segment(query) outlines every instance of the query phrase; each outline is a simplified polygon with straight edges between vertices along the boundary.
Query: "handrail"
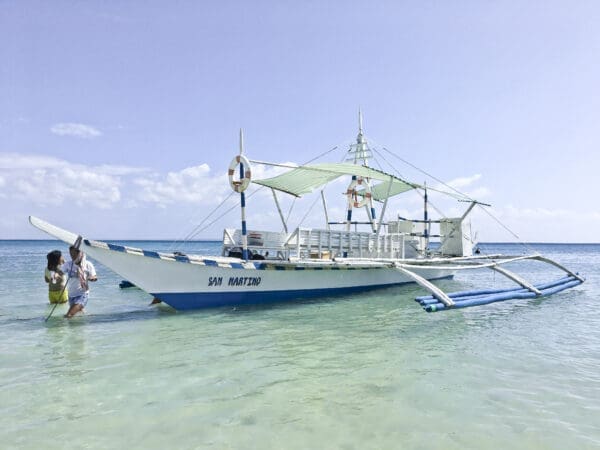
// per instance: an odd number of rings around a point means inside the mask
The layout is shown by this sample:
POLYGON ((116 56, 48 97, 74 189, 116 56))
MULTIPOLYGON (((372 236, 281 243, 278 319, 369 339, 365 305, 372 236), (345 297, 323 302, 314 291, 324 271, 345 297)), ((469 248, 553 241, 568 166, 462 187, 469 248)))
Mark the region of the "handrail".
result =
POLYGON ((577 274, 571 271, 562 265, 555 261, 540 255, 536 255, 531 259, 535 259, 538 260, 542 262, 545 262, 558 268, 564 271, 568 274, 574 277, 580 281, 584 283, 585 279, 577 274))

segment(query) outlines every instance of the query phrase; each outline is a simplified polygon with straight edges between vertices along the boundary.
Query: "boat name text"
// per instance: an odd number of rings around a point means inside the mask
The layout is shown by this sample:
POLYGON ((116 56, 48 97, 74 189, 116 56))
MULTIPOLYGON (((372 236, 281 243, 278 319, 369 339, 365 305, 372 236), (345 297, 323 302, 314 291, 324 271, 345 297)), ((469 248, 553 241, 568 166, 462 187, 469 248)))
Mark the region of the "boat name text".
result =
MULTIPOLYGON (((229 277, 228 286, 256 286, 260 285, 261 281, 261 277, 229 277)), ((208 282, 208 287, 222 286, 223 282, 223 277, 209 277, 208 282)))

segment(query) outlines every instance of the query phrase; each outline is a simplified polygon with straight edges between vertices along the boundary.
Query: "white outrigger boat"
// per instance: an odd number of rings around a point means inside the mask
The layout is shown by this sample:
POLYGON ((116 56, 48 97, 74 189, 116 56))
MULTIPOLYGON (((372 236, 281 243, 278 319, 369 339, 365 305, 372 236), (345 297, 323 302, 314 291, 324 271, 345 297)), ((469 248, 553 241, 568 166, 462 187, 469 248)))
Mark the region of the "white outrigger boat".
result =
POLYGON ((88 239, 31 216, 30 224, 70 245, 79 242, 86 253, 135 285, 178 310, 286 301, 359 292, 416 282, 431 294, 417 299, 427 312, 478 305, 516 298, 534 298, 549 295, 580 284, 585 279, 556 262, 537 254, 515 256, 475 254, 467 217, 476 204, 487 206, 465 196, 461 199, 471 203, 460 217, 429 219, 427 212, 427 187, 368 166, 371 150, 362 132, 362 118, 359 112, 359 131, 357 139, 348 152, 351 162, 310 164, 298 166, 272 164, 288 169, 280 175, 262 180, 252 180, 251 163, 269 164, 250 160, 243 154, 243 140, 240 132, 240 154, 234 158, 229 168, 230 186, 240 195, 241 229, 225 229, 220 257, 150 251, 88 239), (340 177, 348 177, 351 181, 346 191, 347 211, 344 221, 330 223, 325 199, 321 190, 326 227, 321 229, 299 227, 289 232, 276 195, 277 191, 299 197, 315 190, 340 177), (245 191, 251 182, 271 189, 283 224, 282 232, 247 229, 245 217, 245 191), (514 288, 445 293, 431 281, 452 278, 457 271, 468 271, 476 269, 491 269, 515 282, 514 288), (411 190, 422 191, 424 199, 424 216, 422 220, 384 220, 389 198, 411 190), (552 282, 534 285, 515 273, 505 268, 505 264, 522 260, 534 260, 552 265, 565 272, 566 276, 552 282), (353 220, 352 211, 365 209, 367 220, 363 222, 353 220), (382 203, 380 216, 376 216, 374 201, 382 203), (439 238, 439 247, 430 247, 431 237, 439 238), (431 234, 432 225, 439 228, 439 234, 431 234), (368 228, 359 232, 359 226, 368 228))

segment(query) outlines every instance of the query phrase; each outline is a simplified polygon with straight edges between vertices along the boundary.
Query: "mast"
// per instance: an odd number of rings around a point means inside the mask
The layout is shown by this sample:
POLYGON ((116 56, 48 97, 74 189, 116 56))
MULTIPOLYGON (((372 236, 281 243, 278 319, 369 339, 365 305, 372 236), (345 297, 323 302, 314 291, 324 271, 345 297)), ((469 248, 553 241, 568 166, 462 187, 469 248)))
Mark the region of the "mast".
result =
MULTIPOLYGON (((247 231, 245 209, 245 194, 243 190, 240 193, 241 214, 242 236, 242 257, 244 260, 248 260, 248 248, 247 231)), ((240 127, 239 144, 239 153, 241 157, 244 151, 243 138, 243 132, 240 127)), ((243 179, 245 174, 244 165, 240 159, 240 179, 243 179)))
POLYGON ((426 251, 429 245, 429 230, 430 224, 428 216, 428 196, 426 182, 425 180, 424 185, 424 229, 423 233, 424 241, 424 251, 426 251))
MULTIPOLYGON (((351 161, 357 165, 369 166, 368 161, 373 156, 363 132, 363 117, 361 109, 359 107, 358 116, 358 134, 356 140, 356 144, 351 144, 346 161, 351 161)), ((376 230, 376 226, 375 222, 376 216, 372 201, 370 201, 365 205, 366 213, 374 233, 376 230)), ((346 228, 350 232, 352 218, 353 200, 349 198, 346 219, 347 224, 346 228)), ((348 197, 356 195, 356 191, 354 187, 358 180, 355 174, 352 178, 352 183, 347 192, 348 197)), ((363 180, 361 179, 359 184, 370 184, 367 179, 363 180)))
POLYGON ((365 137, 363 133, 363 117, 361 111, 359 107, 358 125, 359 131, 356 140, 356 144, 351 145, 349 152, 354 157, 346 159, 348 160, 353 159, 354 164, 358 164, 368 166, 368 160, 372 158, 372 154, 365 137))

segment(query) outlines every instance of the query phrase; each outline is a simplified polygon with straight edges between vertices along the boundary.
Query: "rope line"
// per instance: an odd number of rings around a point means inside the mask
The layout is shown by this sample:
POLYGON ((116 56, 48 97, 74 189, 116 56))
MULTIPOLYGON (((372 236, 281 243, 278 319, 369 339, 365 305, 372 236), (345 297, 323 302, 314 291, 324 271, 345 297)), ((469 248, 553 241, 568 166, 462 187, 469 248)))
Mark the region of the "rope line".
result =
MULTIPOLYGON (((383 151, 384 150, 397 159, 418 171, 435 180, 458 194, 464 198, 470 201, 475 201, 474 199, 455 188, 447 184, 438 178, 432 175, 409 162, 387 149, 388 148, 383 147, 383 151)), ((477 206, 481 209, 487 214, 497 223, 510 234, 517 239, 518 243, 530 251, 535 252, 533 248, 525 242, 513 231, 490 212, 481 205, 477 203, 477 206)))
MULTIPOLYGON (((233 210, 239 207, 240 206, 236 203, 224 212, 219 216, 202 228, 196 231, 190 238, 191 239, 196 236, 200 233, 204 231, 222 218, 233 210)), ((264 187, 262 186, 258 188, 253 192, 247 195, 246 198, 250 198, 260 190, 264 187)))
MULTIPOLYGON (((398 159, 402 162, 420 172, 443 185, 453 191, 464 199, 471 201, 475 201, 471 197, 461 192, 457 189, 447 184, 440 179, 432 175, 400 157, 383 146, 382 149, 384 150, 394 157, 398 159)), ((449 192, 441 192, 451 196, 449 192)), ((436 189, 430 188, 430 190, 437 191, 436 189)))
POLYGON ((197 234, 197 230, 220 208, 232 197, 235 192, 232 191, 225 199, 221 202, 195 227, 186 235, 182 238, 174 240, 170 247, 170 251, 175 250, 179 242, 183 245, 189 242, 192 238, 194 236, 197 234))
MULTIPOLYGON (((392 169, 392 170, 396 172, 400 178, 404 178, 404 177, 399 170, 382 155, 377 149, 373 149, 375 153, 377 153, 392 169)), ((440 216, 445 217, 446 215, 440 209, 436 207, 434 203, 429 200, 427 205, 431 205, 432 209, 436 211, 440 216)), ((415 189, 416 193, 422 198, 420 199, 424 199, 424 194, 420 191, 417 189, 415 189)))
POLYGON ((298 227, 300 227, 306 218, 310 213, 319 199, 320 199, 320 196, 315 196, 315 199, 307 212, 303 217, 299 223, 298 222, 298 227))
MULTIPOLYGON (((218 205, 196 226, 183 238, 173 242, 173 248, 179 243, 185 244, 202 232, 206 230, 232 211, 238 207, 237 203, 226 210, 212 221, 206 223, 215 213, 227 203, 234 193, 232 192, 218 205)), ((439 183, 451 192, 430 188, 428 190, 441 193, 456 198, 456 194, 460 200, 476 201, 468 195, 433 175, 413 164, 384 147, 379 147, 394 158, 439 183)), ((484 212, 528 250, 535 252, 533 248, 526 243, 522 241, 520 237, 491 212, 480 204, 477 204, 484 212)), ((405 179, 401 171, 390 162, 383 153, 379 151, 377 147, 373 146, 369 146, 375 163, 383 170, 383 166, 380 162, 378 157, 382 159, 401 179, 405 179)), ((278 164, 259 161, 255 161, 256 163, 279 167, 283 167, 292 169, 304 166, 313 162, 327 155, 336 150, 340 146, 336 145, 330 149, 305 162, 300 166, 292 166, 285 164, 278 164)), ((311 213, 320 196, 316 196, 310 207, 298 224, 299 227, 311 213)), ((296 202, 296 197, 294 197, 287 213, 286 221, 288 223, 296 202)), ((432 209, 442 217, 446 215, 433 203, 429 200, 428 204, 432 209)), ((256 190, 248 195, 248 199, 265 186, 259 186, 256 190)), ((424 195, 419 189, 414 189, 423 200, 424 195)), ((340 161, 344 161, 347 156, 346 152, 342 157, 340 161)), ((322 189, 325 189, 329 183, 326 183, 322 189)))

